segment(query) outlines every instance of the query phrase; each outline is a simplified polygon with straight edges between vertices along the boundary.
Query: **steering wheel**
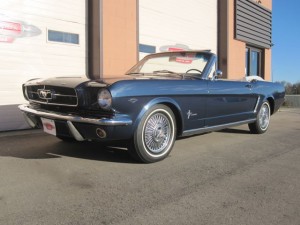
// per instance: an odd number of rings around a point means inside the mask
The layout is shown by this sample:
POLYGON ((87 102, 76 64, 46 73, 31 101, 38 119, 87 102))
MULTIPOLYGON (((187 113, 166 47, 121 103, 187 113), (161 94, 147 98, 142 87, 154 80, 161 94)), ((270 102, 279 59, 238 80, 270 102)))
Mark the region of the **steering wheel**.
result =
POLYGON ((192 71, 196 71, 201 74, 202 74, 202 71, 201 71, 197 69, 192 69, 194 68, 188 70, 184 73, 188 73, 192 71))

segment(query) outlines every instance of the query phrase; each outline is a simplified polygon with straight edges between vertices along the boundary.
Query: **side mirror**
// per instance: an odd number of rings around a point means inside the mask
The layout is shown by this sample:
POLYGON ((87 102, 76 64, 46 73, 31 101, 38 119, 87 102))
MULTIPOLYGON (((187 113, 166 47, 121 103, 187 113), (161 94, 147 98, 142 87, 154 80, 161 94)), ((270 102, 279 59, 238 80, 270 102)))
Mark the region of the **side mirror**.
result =
POLYGON ((221 70, 216 70, 215 73, 215 79, 220 78, 222 77, 223 73, 221 70))

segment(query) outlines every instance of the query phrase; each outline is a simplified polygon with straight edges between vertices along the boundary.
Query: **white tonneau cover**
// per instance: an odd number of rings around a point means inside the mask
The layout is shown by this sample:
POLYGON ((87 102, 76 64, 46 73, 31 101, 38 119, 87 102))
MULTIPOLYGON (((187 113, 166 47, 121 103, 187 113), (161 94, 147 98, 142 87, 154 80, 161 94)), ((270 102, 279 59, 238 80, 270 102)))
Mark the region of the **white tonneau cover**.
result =
POLYGON ((254 75, 252 76, 247 76, 242 79, 250 82, 254 80, 263 81, 265 80, 263 78, 259 76, 254 75))

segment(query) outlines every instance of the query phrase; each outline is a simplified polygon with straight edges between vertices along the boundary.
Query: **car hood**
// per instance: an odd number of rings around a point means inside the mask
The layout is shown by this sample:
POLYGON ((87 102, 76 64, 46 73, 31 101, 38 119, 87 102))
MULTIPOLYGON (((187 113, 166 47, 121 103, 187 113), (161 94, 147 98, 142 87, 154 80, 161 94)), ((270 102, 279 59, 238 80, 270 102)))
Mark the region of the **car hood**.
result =
POLYGON ((77 88, 81 86, 96 87, 104 87, 112 84, 118 81, 131 79, 132 78, 127 76, 125 77, 118 77, 102 79, 95 80, 91 80, 85 77, 56 77, 44 79, 40 79, 40 78, 30 80, 25 83, 25 86, 36 85, 45 85, 62 87, 77 88))
POLYGON ((25 86, 38 85, 45 85, 62 87, 77 88, 84 86, 85 87, 105 87, 110 85, 118 81, 125 80, 138 80, 143 79, 141 80, 156 79, 169 79, 167 80, 173 79, 171 80, 176 79, 176 80, 180 79, 179 77, 153 76, 118 76, 114 77, 95 80, 91 80, 86 77, 55 77, 43 79, 39 78, 30 80, 25 83, 25 86))

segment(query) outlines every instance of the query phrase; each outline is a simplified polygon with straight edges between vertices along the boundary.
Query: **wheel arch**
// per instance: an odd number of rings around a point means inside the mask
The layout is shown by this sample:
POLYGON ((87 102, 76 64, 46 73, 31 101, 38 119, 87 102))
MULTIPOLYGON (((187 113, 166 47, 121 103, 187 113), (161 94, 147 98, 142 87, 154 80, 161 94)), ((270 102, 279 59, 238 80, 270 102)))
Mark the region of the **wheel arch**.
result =
POLYGON ((179 136, 182 134, 184 125, 183 123, 182 112, 179 105, 174 99, 163 97, 159 98, 157 98, 153 99, 144 106, 138 115, 136 120, 134 123, 134 130, 137 129, 138 125, 145 114, 149 109, 155 105, 160 104, 164 105, 170 108, 171 110, 174 114, 176 122, 177 130, 177 136, 179 136))
POLYGON ((271 115, 274 113, 275 106, 275 102, 273 98, 272 97, 268 97, 266 100, 268 101, 270 106, 271 112, 270 111, 271 115))

